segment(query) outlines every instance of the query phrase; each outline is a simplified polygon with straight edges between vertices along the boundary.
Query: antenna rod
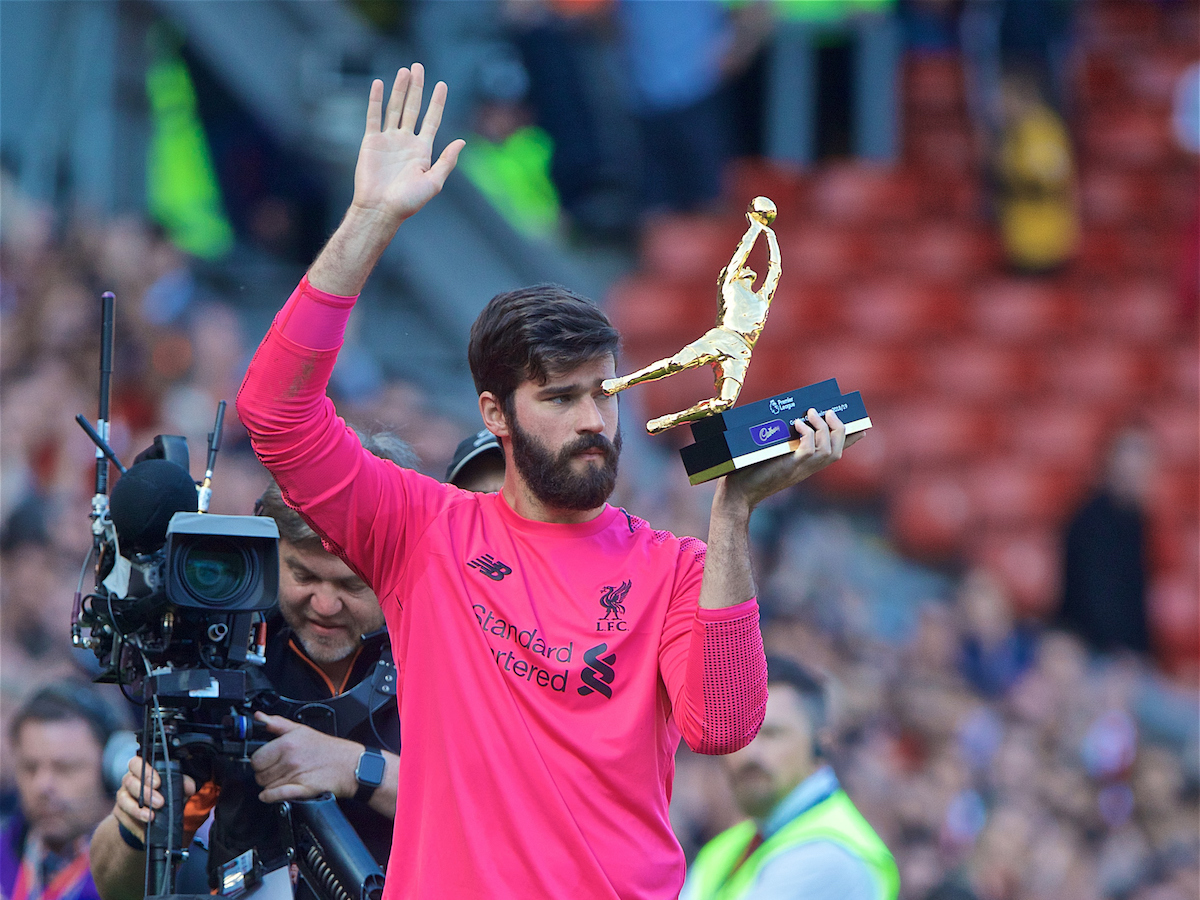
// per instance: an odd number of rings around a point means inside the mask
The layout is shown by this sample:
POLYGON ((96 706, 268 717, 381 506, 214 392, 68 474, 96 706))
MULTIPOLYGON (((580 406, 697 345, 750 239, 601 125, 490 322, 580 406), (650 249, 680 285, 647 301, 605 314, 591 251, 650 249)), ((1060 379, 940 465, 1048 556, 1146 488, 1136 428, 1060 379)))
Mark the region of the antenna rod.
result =
POLYGON ((205 475, 200 487, 198 497, 198 512, 207 513, 211 498, 213 474, 217 453, 219 451, 223 427, 223 420, 227 404, 225 400, 219 400, 213 431, 208 433, 208 450, 205 475))
POLYGON ((97 454, 111 461, 118 471, 123 475, 127 472, 127 468, 122 464, 112 448, 82 414, 77 414, 75 419, 97 447, 97 454))
MULTIPOLYGON (((92 439, 97 443, 96 460, 95 494, 106 495, 108 488, 108 478, 107 459, 111 457, 115 461, 115 456, 110 456, 111 448, 106 455, 105 451, 110 434, 110 425, 109 412, 113 355, 115 311, 115 296, 113 292, 107 291, 102 294, 102 319, 99 398, 99 414, 96 430, 100 440, 92 439)), ((118 461, 117 466, 124 473, 118 461)))

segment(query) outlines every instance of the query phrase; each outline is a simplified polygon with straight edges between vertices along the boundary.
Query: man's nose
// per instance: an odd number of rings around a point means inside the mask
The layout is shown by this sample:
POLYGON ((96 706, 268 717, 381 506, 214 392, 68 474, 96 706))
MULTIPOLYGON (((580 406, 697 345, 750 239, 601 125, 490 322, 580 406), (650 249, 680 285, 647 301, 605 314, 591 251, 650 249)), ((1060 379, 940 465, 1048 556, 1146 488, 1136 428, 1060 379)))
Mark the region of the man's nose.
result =
POLYGON ((603 415, 594 397, 587 396, 580 405, 580 413, 576 425, 576 430, 580 433, 603 433, 606 423, 603 415))
POLYGON ((45 797, 53 796, 55 794, 58 781, 52 767, 47 765, 42 765, 37 767, 32 780, 35 793, 40 796, 45 797))
POLYGON ((343 606, 339 591, 332 586, 325 584, 318 584, 311 594, 310 605, 314 612, 323 617, 331 617, 337 615, 341 610, 343 606))

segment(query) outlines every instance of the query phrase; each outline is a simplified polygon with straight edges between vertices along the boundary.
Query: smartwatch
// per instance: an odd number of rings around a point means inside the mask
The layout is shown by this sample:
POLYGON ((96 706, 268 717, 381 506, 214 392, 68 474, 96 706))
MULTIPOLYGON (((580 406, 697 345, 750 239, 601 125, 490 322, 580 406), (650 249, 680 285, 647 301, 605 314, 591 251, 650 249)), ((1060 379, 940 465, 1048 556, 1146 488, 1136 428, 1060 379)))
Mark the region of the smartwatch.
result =
POLYGON ((354 798, 357 802, 367 803, 382 782, 386 767, 386 761, 381 751, 377 749, 368 747, 361 752, 355 771, 355 778, 358 785, 354 798))

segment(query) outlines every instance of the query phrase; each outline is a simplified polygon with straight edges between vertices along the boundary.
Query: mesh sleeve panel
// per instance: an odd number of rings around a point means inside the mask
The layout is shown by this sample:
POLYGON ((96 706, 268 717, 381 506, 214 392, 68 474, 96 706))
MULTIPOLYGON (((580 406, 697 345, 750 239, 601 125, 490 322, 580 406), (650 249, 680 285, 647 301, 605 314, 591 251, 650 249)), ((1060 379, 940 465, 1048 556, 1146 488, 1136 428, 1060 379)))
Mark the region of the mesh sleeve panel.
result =
POLYGON ((758 612, 756 604, 752 613, 732 619, 706 620, 698 613, 693 632, 687 677, 689 694, 702 697, 703 707, 699 740, 689 739, 688 743, 696 752, 715 755, 733 752, 745 746, 754 738, 764 718, 767 695, 767 669, 761 633, 758 624, 758 612))

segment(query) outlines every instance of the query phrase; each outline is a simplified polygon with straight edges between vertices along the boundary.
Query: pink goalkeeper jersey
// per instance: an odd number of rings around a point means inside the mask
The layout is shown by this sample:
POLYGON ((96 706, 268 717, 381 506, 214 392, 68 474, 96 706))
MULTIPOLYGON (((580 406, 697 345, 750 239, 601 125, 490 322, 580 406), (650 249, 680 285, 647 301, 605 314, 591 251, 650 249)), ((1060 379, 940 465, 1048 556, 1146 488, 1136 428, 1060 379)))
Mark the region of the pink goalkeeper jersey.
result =
POLYGON ((614 506, 584 525, 551 524, 523 519, 497 494, 469 494, 367 454, 323 394, 337 351, 311 351, 289 341, 273 326, 254 358, 238 398, 238 413, 252 434, 256 450, 285 493, 335 551, 375 589, 385 615, 400 676, 401 755, 397 812, 384 898, 606 898, 677 898, 686 864, 667 815, 679 736, 700 752, 728 752, 749 742, 761 722, 766 699, 765 666, 755 601, 720 610, 698 609, 705 548, 702 542, 657 531, 614 506))

